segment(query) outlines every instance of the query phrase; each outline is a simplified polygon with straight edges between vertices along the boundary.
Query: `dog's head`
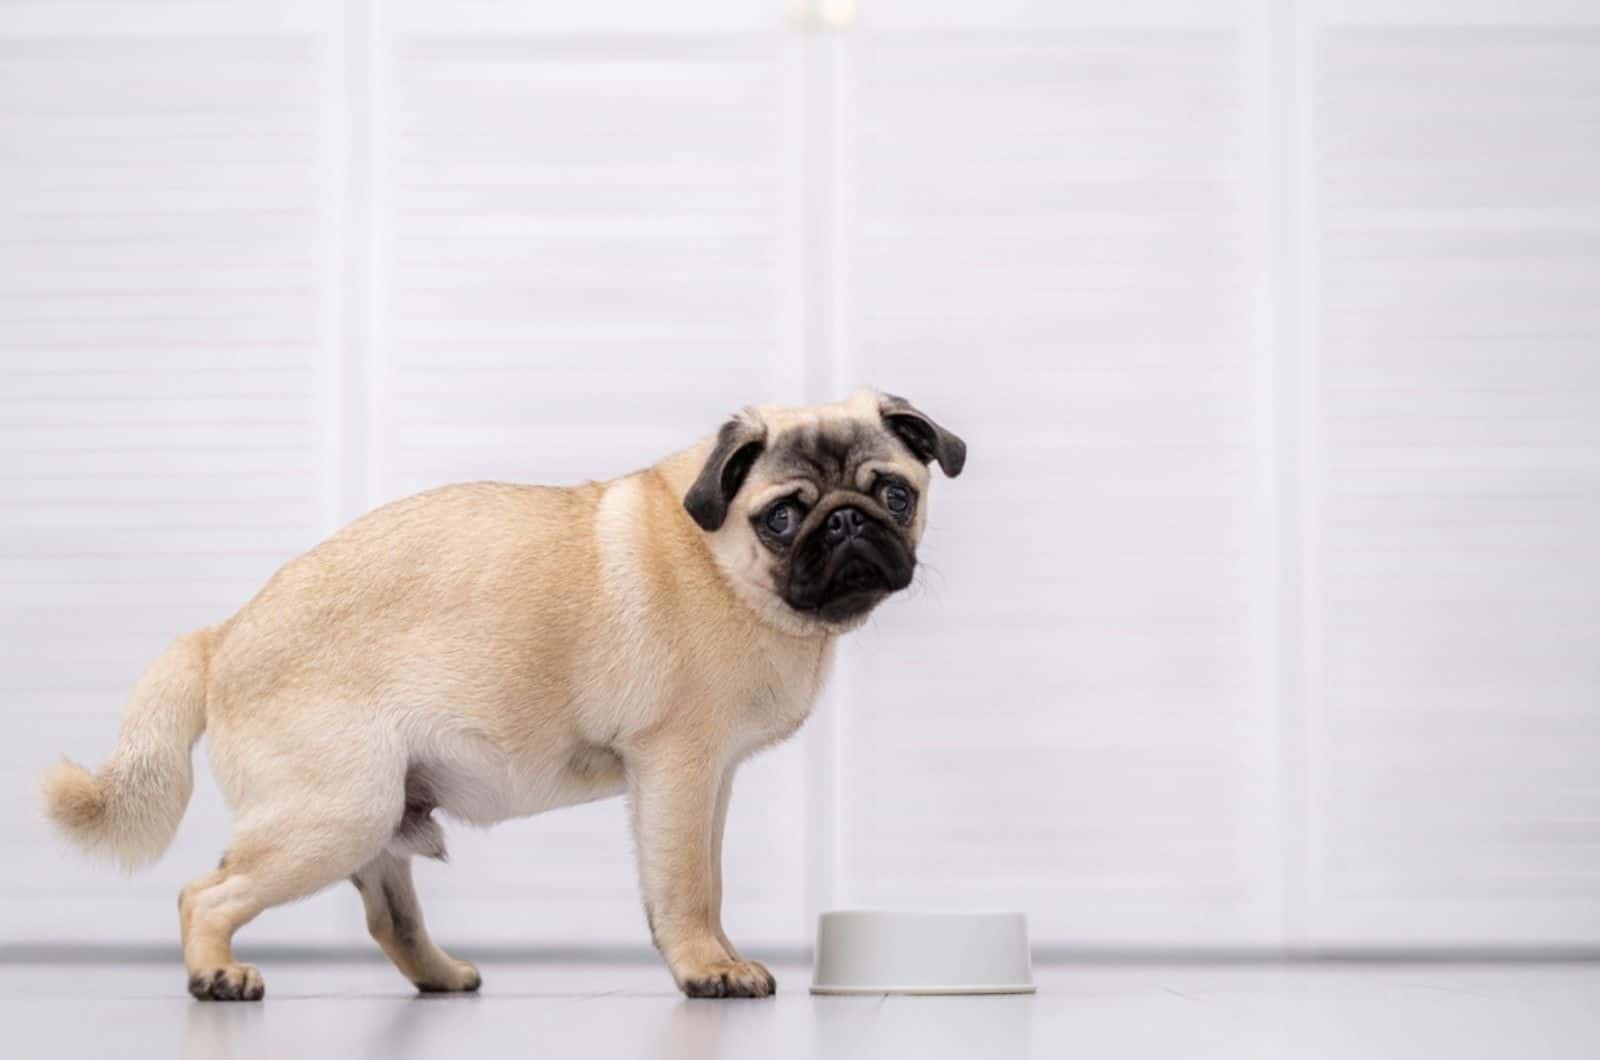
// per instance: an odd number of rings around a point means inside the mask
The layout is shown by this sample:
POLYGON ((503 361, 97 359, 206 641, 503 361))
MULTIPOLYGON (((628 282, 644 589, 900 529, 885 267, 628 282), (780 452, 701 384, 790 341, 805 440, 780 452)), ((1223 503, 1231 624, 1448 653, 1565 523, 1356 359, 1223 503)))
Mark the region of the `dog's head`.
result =
POLYGON ((683 498, 684 508, 707 535, 717 562, 741 597, 779 627, 802 633, 843 631, 860 624, 878 603, 911 582, 928 508, 929 465, 936 461, 949 478, 960 474, 966 457, 965 442, 901 398, 863 390, 841 403, 806 407, 748 408, 722 426, 700 471, 683 498))

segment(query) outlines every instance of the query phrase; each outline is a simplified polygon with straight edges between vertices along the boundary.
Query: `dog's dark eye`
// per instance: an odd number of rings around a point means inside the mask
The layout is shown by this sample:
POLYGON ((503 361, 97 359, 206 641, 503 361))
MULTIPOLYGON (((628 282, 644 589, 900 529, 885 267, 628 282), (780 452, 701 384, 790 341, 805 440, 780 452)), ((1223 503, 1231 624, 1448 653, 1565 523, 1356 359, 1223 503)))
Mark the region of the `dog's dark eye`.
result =
POLYGON ((771 508, 765 518, 766 527, 770 532, 779 537, 786 536, 798 523, 793 503, 783 502, 771 508))
POLYGON ((911 503, 911 496, 908 488, 895 484, 890 484, 884 487, 882 494, 883 501, 888 510, 895 515, 903 515, 909 510, 911 503))

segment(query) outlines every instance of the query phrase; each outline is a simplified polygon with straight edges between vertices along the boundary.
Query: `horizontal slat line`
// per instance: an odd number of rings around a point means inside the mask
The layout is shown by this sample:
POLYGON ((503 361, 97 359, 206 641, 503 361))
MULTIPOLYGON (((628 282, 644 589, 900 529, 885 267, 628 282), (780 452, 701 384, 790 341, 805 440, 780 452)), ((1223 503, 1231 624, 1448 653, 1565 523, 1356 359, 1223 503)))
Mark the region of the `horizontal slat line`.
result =
MULTIPOLYGON (((190 549, 179 551, 153 550, 140 548, 136 554, 143 558, 164 558, 205 556, 209 557, 224 556, 278 557, 285 555, 282 549, 190 549)), ((54 559, 127 558, 132 553, 106 550, 71 550, 63 551, 39 552, 42 558, 54 559)))
MULTIPOLYGON (((25 527, 30 531, 65 533, 76 531, 82 533, 92 530, 117 534, 137 533, 141 534, 178 531, 202 532, 219 534, 234 531, 303 530, 316 524, 316 517, 279 519, 264 518, 238 523, 211 522, 201 519, 173 523, 143 522, 131 523, 112 516, 92 527, 44 522, 29 522, 25 527)), ((36 548, 34 555, 40 558, 55 558, 76 553, 59 553, 46 546, 36 548)), ((153 554, 142 548, 118 555, 144 556, 153 554)), ((58 506, 56 502, 50 501, 32 507, 54 508, 58 506)), ((295 501, 314 509, 314 501, 295 501)), ((210 500, 198 500, 201 505, 210 504, 210 500)))
MULTIPOLYGON (((1465 394, 1478 395, 1530 395, 1551 398, 1548 385, 1529 383, 1507 382, 1503 384, 1419 383, 1409 384, 1385 380, 1381 381, 1333 383, 1324 387, 1325 392, 1336 395, 1348 393, 1358 395, 1383 394, 1413 395, 1418 394, 1436 394, 1449 396, 1465 394)), ((1563 390, 1559 398, 1564 401, 1574 400, 1574 395, 1600 394, 1600 387, 1576 387, 1563 390)))
MULTIPOLYGON (((208 207, 183 210, 168 208, 141 211, 71 210, 26 209, 12 214, 15 221, 32 221, 52 219, 93 220, 139 220, 143 221, 176 219, 252 217, 267 218, 291 218, 316 219, 318 215, 313 208, 279 208, 233 206, 229 207, 208 207)), ((47 240, 30 240, 27 242, 58 242, 53 238, 47 240)), ((79 242, 95 242, 99 240, 84 239, 79 242)))
POLYGON ((229 119, 287 117, 314 119, 316 111, 309 107, 286 108, 279 106, 262 106, 242 104, 234 101, 193 108, 153 108, 140 101, 134 100, 120 106, 108 106, 86 109, 71 107, 32 106, 11 108, 0 107, 0 121, 8 119, 93 119, 138 117, 149 119, 185 118, 226 115, 229 119))
MULTIPOLYGON (((114 185, 118 181, 104 179, 109 175, 142 176, 165 172, 179 174, 179 181, 160 181, 162 187, 208 186, 210 178, 225 175, 231 170, 244 170, 253 178, 267 171, 283 175, 313 174, 318 169, 314 155, 315 140, 306 134, 287 133, 276 138, 301 140, 308 150, 298 156, 273 152, 254 157, 230 153, 161 159, 135 156, 108 158, 105 152, 85 151, 82 157, 57 158, 34 155, 7 161, 7 174, 24 177, 13 185, 48 191, 75 185, 43 181, 41 177, 67 175, 77 177, 82 186, 98 184, 114 185), (92 172, 85 173, 83 163, 91 158, 97 162, 92 172)), ((263 181, 242 185, 251 189, 268 189, 281 194, 282 181, 263 181)), ((254 145, 253 136, 240 142, 254 145)), ((181 144, 185 138, 179 136, 175 142, 181 144)), ((230 182, 230 189, 241 186, 230 182)), ((50 127, 41 122, 41 129, 50 127)))
POLYGON ((53 342, 38 340, 0 342, 0 348, 13 358, 43 355, 57 362, 53 365, 37 366, 15 361, 4 369, 4 375, 23 378, 63 376, 91 372, 100 375, 123 376, 149 372, 154 369, 177 371, 185 375, 225 374, 241 369, 256 371, 273 369, 304 374, 315 365, 310 359, 317 348, 298 340, 293 342, 248 344, 226 339, 217 341, 195 340, 175 340, 136 346, 113 342, 87 342, 81 339, 53 342), (120 358, 88 364, 72 361, 75 354, 102 356, 108 353, 122 354, 120 358), (290 357, 235 357, 238 352, 278 350, 290 357))
MULTIPOLYGON (((53 499, 48 502, 49 508, 102 507, 124 511, 130 508, 149 507, 162 508, 176 506, 192 507, 197 502, 193 497, 142 498, 53 499)), ((299 494, 285 495, 272 495, 253 492, 247 497, 206 496, 201 502, 204 506, 225 505, 260 506, 274 504, 315 504, 314 499, 299 494)), ((36 504, 29 502, 14 502, 0 497, 0 511, 10 508, 35 508, 36 504)))
MULTIPOLYGON (((205 587, 217 590, 217 596, 225 595, 225 591, 231 592, 252 593, 261 587, 259 580, 230 582, 215 578, 159 578, 131 577, 104 577, 73 579, 35 579, 8 577, 0 577, 0 584, 11 586, 43 586, 66 587, 101 585, 133 586, 157 588, 164 587, 205 587)), ((71 691, 75 686, 58 686, 30 684, 27 691, 71 691)))
MULTIPOLYGON (((314 162, 282 150, 252 155, 230 153, 223 157, 212 156, 180 157, 177 161, 141 158, 133 155, 116 157, 114 161, 105 161, 105 151, 79 147, 81 156, 50 155, 46 159, 36 155, 17 155, 0 146, 0 155, 10 173, 45 174, 61 171, 74 173, 81 172, 84 162, 95 162, 98 173, 129 171, 135 172, 169 170, 187 174, 199 167, 208 169, 258 165, 314 168, 314 162)), ((316 146, 315 135, 303 132, 263 130, 207 136, 180 133, 174 130, 162 130, 163 147, 169 150, 189 146, 231 144, 254 147, 266 141, 297 144, 309 155, 316 146)), ((125 148, 137 148, 146 138, 147 130, 119 135, 112 130, 97 130, 99 148, 125 138, 125 148)), ((37 149, 60 150, 63 145, 47 141, 41 146, 35 136, 17 136, 19 140, 37 149)), ((8 123, 0 118, 0 134, 17 131, 3 128, 8 123)), ((50 127, 41 122, 41 131, 50 127)))
MULTIPOLYGON (((116 394, 75 394, 67 395, 39 394, 15 396, 0 393, 0 406, 27 406, 69 403, 75 405, 127 404, 164 405, 206 401, 250 402, 287 400, 310 401, 308 391, 303 390, 273 391, 164 392, 157 390, 116 394)), ((230 417, 228 422, 243 425, 259 425, 308 426, 313 418, 294 419, 230 417)), ((96 424, 123 425, 118 421, 97 419, 96 424)), ((82 374, 96 375, 92 368, 82 374)), ((0 380, 10 373, 0 372, 0 380)), ((181 426, 185 421, 180 420, 176 425, 181 426)))
MULTIPOLYGON (((230 376, 241 370, 285 372, 291 369, 301 373, 311 374, 312 366, 304 356, 293 359, 232 360, 220 364, 214 363, 192 364, 181 367, 162 365, 187 377, 202 376, 230 376)), ((51 379, 91 374, 98 377, 148 376, 152 366, 147 364, 134 367, 95 365, 86 366, 35 368, 20 366, 6 366, 0 376, 19 379, 44 378, 51 379)), ((170 350, 148 350, 142 351, 128 350, 129 359, 153 355, 160 359, 170 350)), ((308 355, 314 352, 311 347, 281 347, 286 352, 308 355)), ((193 344, 189 348, 208 351, 217 348, 211 344, 193 344)), ((128 348, 115 344, 108 344, 100 349, 122 351, 128 348)), ((28 353, 25 349, 11 348, 6 351, 14 356, 28 353)), ((89 348, 78 346, 69 349, 85 350, 89 348)))
MULTIPOLYGON (((409 244, 419 245, 440 242, 472 244, 490 243, 513 244, 529 235, 549 236, 554 235, 564 236, 574 242, 585 242, 596 233, 575 222, 564 226, 561 232, 538 231, 534 225, 518 232, 503 232, 464 230, 460 232, 407 234, 402 230, 396 233, 394 241, 397 249, 409 244)), ((744 227, 725 233, 696 230, 685 233, 682 229, 653 223, 634 226, 612 225, 606 234, 621 236, 631 240, 672 239, 671 249, 684 250, 694 247, 681 241, 687 236, 703 240, 772 242, 776 236, 767 229, 744 227)))
MULTIPOLYGON (((302 447, 286 447, 282 445, 214 445, 208 442, 199 448, 177 440, 170 445, 124 445, 118 442, 108 445, 6 445, 5 453, 136 453, 199 453, 204 456, 213 453, 258 453, 275 456, 306 456, 315 451, 314 445, 308 443, 302 447)), ((310 420, 279 423, 274 422, 274 426, 309 426, 310 420)), ((138 423, 111 424, 128 428, 139 428, 150 424, 138 423)), ((226 423, 246 423, 241 420, 231 420, 226 423)), ((105 420, 96 420, 96 424, 105 424, 105 420)))
MULTIPOLYGON (((0 473, 0 481, 73 481, 83 478, 153 479, 180 478, 214 478, 220 476, 235 476, 241 473, 235 469, 223 467, 217 469, 199 470, 176 469, 151 471, 137 470, 73 471, 60 474, 33 474, 9 471, 0 473)), ((247 472, 251 479, 270 478, 302 478, 308 473, 302 469, 252 469, 247 472)), ((314 451, 309 448, 302 450, 275 450, 254 446, 229 448, 207 445, 205 449, 207 453, 218 451, 291 453, 308 456, 314 451)), ((145 447, 136 451, 170 455, 189 453, 188 447, 176 445, 169 447, 145 447)), ((61 450, 0 449, 8 454, 21 455, 57 452, 61 450)), ((75 448, 74 452, 127 452, 131 448, 119 445, 107 450, 75 448)))
MULTIPOLYGON (((16 246, 33 248, 42 247, 56 248, 62 246, 149 246, 149 235, 124 237, 104 235, 75 236, 64 234, 47 236, 33 237, 11 236, 0 237, 0 247, 16 246)), ((180 245, 191 244, 207 247, 255 247, 260 238, 212 236, 208 237, 186 232, 181 237, 171 239, 171 243, 180 245)), ((137 218, 163 216, 152 214, 131 214, 126 216, 137 218)))
MULTIPOLYGON (((451 219, 474 218, 485 221, 498 221, 508 218, 534 220, 546 216, 567 218, 563 225, 568 231, 582 226, 582 220, 569 220, 575 216, 580 218, 586 213, 593 213, 597 218, 605 216, 608 228, 615 228, 618 223, 615 210, 571 211, 554 212, 530 211, 508 208, 503 210, 459 209, 412 207, 406 210, 407 217, 413 219, 451 219)), ((698 209, 665 209, 640 206, 640 215, 648 215, 650 222, 664 227, 683 222, 698 222, 710 218, 737 218, 744 214, 754 217, 763 216, 771 211, 763 207, 753 207, 746 211, 717 210, 709 207, 698 209)), ((708 226, 698 229, 703 232, 734 233, 758 231, 731 222, 722 228, 708 226)))
MULTIPOLYGON (((170 289, 154 290, 147 288, 104 288, 90 289, 80 288, 60 289, 39 287, 31 290, 17 290, 14 283, 0 290, 0 301, 35 302, 42 300, 102 297, 142 297, 182 295, 300 295, 319 293, 317 285, 309 284, 262 286, 229 286, 199 287, 186 285, 170 289)), ((171 319, 193 319, 186 315, 171 319)), ((138 268, 130 265, 130 270, 138 268)))

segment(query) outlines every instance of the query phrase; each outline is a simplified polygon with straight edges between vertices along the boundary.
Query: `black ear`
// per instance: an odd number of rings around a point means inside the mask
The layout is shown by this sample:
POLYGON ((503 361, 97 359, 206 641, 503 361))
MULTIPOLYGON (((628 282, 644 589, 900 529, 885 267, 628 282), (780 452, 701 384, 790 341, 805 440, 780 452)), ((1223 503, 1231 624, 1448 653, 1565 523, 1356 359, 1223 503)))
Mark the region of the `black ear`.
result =
POLYGON ((880 413, 886 426, 926 465, 936 459, 947 477, 954 478, 962 472, 966 458, 966 444, 962 439, 944 428, 902 398, 885 394, 880 403, 880 413))
POLYGON ((765 428, 736 417, 723 425, 704 466, 684 497, 683 506, 699 526, 709 532, 720 528, 726 518, 728 507, 742 485, 751 466, 765 448, 765 428))

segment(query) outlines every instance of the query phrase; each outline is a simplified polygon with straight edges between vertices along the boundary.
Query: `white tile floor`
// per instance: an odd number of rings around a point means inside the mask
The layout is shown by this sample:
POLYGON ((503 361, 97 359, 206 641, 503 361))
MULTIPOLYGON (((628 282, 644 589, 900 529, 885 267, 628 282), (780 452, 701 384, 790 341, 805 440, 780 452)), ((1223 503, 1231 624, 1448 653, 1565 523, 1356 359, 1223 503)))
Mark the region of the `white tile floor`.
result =
POLYGON ((1006 998, 812 998, 805 966, 775 966, 781 994, 769 1001, 687 1001, 676 995, 660 967, 646 964, 484 963, 485 991, 477 997, 416 997, 389 967, 373 963, 315 964, 262 961, 269 997, 260 1004, 201 1004, 186 997, 182 970, 163 963, 0 963, 0 1050, 8 1057, 267 1057, 291 1060, 431 1057, 759 1057, 765 1060, 792 1057, 982 1057, 1343 1058, 1591 1058, 1600 1056, 1600 964, 1045 965, 1037 969, 1038 995, 1006 998))

